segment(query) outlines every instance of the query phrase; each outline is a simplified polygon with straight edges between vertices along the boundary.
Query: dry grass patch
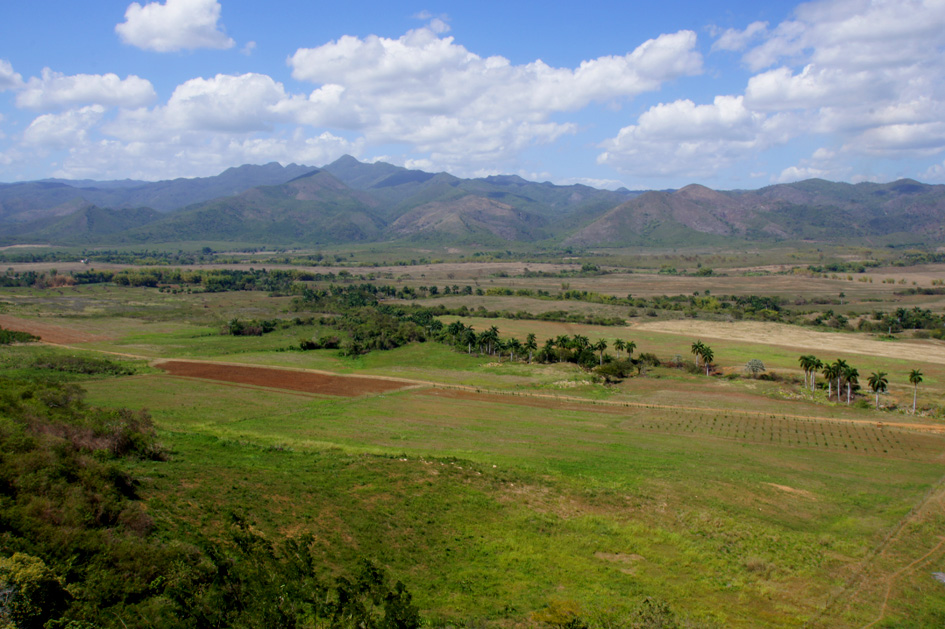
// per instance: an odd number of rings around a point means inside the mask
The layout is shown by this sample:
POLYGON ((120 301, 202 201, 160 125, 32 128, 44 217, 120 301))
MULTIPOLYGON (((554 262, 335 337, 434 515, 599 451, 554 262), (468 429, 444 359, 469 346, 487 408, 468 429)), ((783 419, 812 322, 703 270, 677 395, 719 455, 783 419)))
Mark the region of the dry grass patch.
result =
POLYGON ((899 341, 894 343, 879 341, 856 334, 821 332, 779 323, 746 321, 728 322, 689 320, 641 322, 631 327, 635 330, 683 335, 688 337, 714 339, 790 347, 805 351, 816 351, 822 353, 846 353, 932 363, 945 365, 945 354, 942 343, 934 341, 899 341))

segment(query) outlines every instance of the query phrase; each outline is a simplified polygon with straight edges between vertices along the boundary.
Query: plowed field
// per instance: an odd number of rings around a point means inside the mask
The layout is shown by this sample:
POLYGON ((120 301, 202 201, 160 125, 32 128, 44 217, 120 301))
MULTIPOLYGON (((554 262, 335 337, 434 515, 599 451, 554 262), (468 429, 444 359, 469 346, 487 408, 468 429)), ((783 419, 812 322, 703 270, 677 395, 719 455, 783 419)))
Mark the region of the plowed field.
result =
POLYGON ((315 394, 350 397, 368 394, 374 394, 397 390, 416 385, 412 383, 388 379, 333 375, 327 374, 279 369, 185 361, 165 361, 156 366, 172 375, 305 392, 315 394))

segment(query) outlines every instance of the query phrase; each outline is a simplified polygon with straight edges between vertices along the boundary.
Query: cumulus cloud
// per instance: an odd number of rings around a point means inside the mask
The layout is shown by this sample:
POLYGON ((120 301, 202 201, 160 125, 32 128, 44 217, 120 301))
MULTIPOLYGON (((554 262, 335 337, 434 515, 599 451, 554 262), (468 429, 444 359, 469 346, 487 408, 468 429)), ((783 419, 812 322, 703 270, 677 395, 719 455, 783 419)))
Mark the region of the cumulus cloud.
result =
POLYGON ((166 134, 191 131, 233 133, 237 134, 271 130, 274 124, 286 119, 278 111, 289 99, 282 84, 265 75, 249 73, 241 75, 217 75, 210 79, 198 78, 187 81, 176 88, 166 104, 152 109, 140 109, 122 111, 116 120, 106 125, 105 130, 110 134, 121 139, 142 141, 159 139, 166 134))
POLYGON ((813 131, 842 135, 847 152, 891 157, 926 154, 945 149, 942 132, 945 110, 945 4, 938 0, 910 0, 898 2, 873 2, 836 0, 800 5, 794 19, 777 26, 769 40, 744 54, 750 68, 759 69, 779 62, 785 65, 759 73, 749 80, 745 95, 748 106, 764 112, 803 108, 812 114, 813 131))
POLYGON ((224 31, 220 23, 221 5, 217 0, 166 0, 165 5, 155 1, 143 6, 135 2, 128 6, 125 15, 125 22, 116 25, 115 30, 123 42, 142 49, 160 52, 168 52, 201 48, 226 49, 233 47, 235 43, 224 31))
POLYGON ((305 102, 296 100, 285 108, 294 108, 298 116, 311 123, 328 121, 363 132, 370 143, 403 142, 429 153, 439 164, 498 159, 509 156, 530 144, 550 142, 575 130, 574 124, 550 122, 551 114, 576 111, 593 102, 608 102, 659 89, 665 81, 702 72, 702 57, 695 49, 696 35, 688 30, 649 39, 627 55, 602 57, 583 62, 577 68, 555 68, 539 60, 516 66, 500 56, 482 58, 456 43, 452 37, 441 37, 435 27, 412 30, 397 40, 375 36, 363 38, 348 36, 316 48, 298 50, 288 59, 294 78, 320 85, 305 102))
POLYGON ((115 74, 94 75, 82 74, 67 76, 44 67, 41 78, 32 77, 22 86, 17 95, 16 102, 19 107, 31 109, 58 109, 77 105, 96 104, 124 107, 139 107, 149 103, 157 96, 151 82, 134 75, 121 79, 115 74))
POLYGON ((793 126, 782 116, 770 116, 749 110, 741 96, 717 96, 712 104, 698 105, 689 100, 681 100, 652 107, 640 116, 636 124, 622 128, 617 136, 600 144, 605 151, 598 156, 598 163, 611 165, 624 172, 649 176, 711 176, 747 154, 752 153, 782 141, 786 138, 785 129, 793 126))
POLYGON ((22 84, 22 78, 19 74, 14 72, 12 65, 6 60, 0 58, 0 91, 19 88, 22 84))
POLYGON ((645 112, 635 124, 623 128, 617 136, 603 143, 599 161, 633 173, 708 175, 738 160, 753 159, 761 150, 812 134, 825 135, 838 150, 830 160, 811 158, 782 170, 778 181, 814 176, 848 176, 852 169, 841 165, 860 157, 897 159, 927 157, 945 150, 945 4, 940 0, 869 1, 865 0, 824 0, 800 5, 791 18, 772 28, 760 22, 722 32, 712 50, 744 51, 742 59, 752 73, 742 97, 717 97, 711 106, 684 101, 660 105, 645 112), (651 164, 646 155, 659 156, 651 164))
POLYGON ((105 108, 100 105, 93 105, 59 114, 45 114, 34 119, 24 133, 24 143, 44 149, 65 148, 70 146, 84 144, 87 140, 90 129, 101 119, 105 112, 105 108))
POLYGON ((771 179, 775 183, 787 183, 814 178, 833 180, 850 179, 852 169, 844 163, 842 156, 832 149, 821 147, 813 152, 810 158, 802 159, 797 165, 793 165, 782 170, 778 176, 771 179))

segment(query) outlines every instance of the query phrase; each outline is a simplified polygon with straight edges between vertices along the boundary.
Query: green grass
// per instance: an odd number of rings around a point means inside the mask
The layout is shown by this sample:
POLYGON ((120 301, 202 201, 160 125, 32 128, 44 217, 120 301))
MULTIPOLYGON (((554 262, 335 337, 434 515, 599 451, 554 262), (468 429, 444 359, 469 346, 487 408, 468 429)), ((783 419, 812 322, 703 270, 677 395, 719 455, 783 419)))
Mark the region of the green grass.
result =
MULTIPOLYGON (((430 617, 442 619, 520 619, 556 599, 575 600, 585 609, 628 613, 644 595, 658 595, 687 617, 709 619, 723 626, 799 625, 906 513, 941 472, 930 460, 943 446, 906 446, 894 453, 805 445, 764 444, 762 436, 687 430, 675 413, 643 409, 605 415, 590 407, 570 410, 525 406, 494 398, 482 400, 450 399, 413 391, 352 399, 329 399, 188 380, 152 376, 89 383, 90 400, 107 405, 149 406, 173 452, 171 464, 141 464, 153 484, 147 491, 151 512, 167 527, 217 528, 227 508, 237 508, 253 515, 262 529, 274 534, 316 533, 329 560, 342 563, 347 547, 374 555, 409 582, 430 617)), ((873 434, 847 430, 847 443, 862 446, 873 434)), ((863 619, 876 606, 864 601, 855 616, 863 619)))
MULTIPOLYGON (((220 533, 231 511, 240 511, 272 538, 314 533, 320 555, 338 571, 358 553, 374 557, 408 585, 431 623, 516 625, 553 601, 574 602, 597 627, 625 618, 646 595, 665 600, 685 619, 715 626, 863 626, 877 617, 887 578, 936 547, 945 521, 934 501, 914 511, 940 477, 944 438, 889 425, 912 421, 911 416, 847 407, 799 391, 797 352, 788 347, 711 339, 718 365, 736 373, 752 357, 786 377, 784 381, 715 378, 662 367, 608 388, 572 365, 529 365, 473 356, 431 342, 345 359, 334 351, 285 351, 321 331, 315 326, 292 327, 260 337, 220 336, 219 326, 231 318, 289 317, 287 299, 252 293, 173 295, 152 290, 85 287, 57 292, 22 289, 3 291, 6 312, 99 335, 78 350, 17 346, 0 349, 0 371, 27 378, 40 375, 28 365, 39 352, 67 355, 101 350, 154 358, 189 358, 412 379, 446 385, 356 398, 331 398, 166 376, 141 360, 131 360, 139 375, 121 378, 60 376, 81 381, 92 404, 149 409, 170 452, 171 461, 133 463, 158 534, 169 543, 195 532, 220 533), (476 388, 489 395, 458 391, 448 386, 476 388)), ((505 336, 576 334, 637 341, 637 351, 690 358, 688 335, 542 322, 463 318, 480 330, 496 324, 505 336)), ((942 606, 929 573, 932 562, 903 573, 893 590, 887 624, 930 625, 942 606)), ((945 368, 936 364, 840 353, 865 376, 878 369, 898 374, 920 365, 926 376, 919 398, 941 399, 945 368)), ((911 403, 911 389, 896 381, 893 398, 911 403)))

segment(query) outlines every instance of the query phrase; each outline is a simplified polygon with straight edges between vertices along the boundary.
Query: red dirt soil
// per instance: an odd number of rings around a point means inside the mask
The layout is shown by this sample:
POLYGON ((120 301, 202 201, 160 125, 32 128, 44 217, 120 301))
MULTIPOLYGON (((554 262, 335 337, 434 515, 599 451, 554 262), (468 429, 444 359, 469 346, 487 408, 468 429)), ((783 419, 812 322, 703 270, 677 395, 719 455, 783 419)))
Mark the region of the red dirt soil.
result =
POLYGON ((221 381, 325 395, 352 397, 367 394, 374 394, 397 390, 416 385, 412 383, 386 379, 333 375, 271 368, 183 361, 168 361, 155 365, 171 375, 221 381))

